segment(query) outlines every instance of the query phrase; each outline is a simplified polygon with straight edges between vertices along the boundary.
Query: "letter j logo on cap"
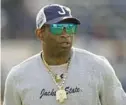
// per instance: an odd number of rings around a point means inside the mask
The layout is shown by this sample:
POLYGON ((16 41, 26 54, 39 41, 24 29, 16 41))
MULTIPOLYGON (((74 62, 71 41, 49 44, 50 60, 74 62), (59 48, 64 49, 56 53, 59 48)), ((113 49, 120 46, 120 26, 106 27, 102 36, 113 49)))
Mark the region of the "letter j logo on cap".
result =
POLYGON ((66 13, 63 7, 61 7, 61 11, 59 11, 57 12, 61 15, 67 14, 66 13))

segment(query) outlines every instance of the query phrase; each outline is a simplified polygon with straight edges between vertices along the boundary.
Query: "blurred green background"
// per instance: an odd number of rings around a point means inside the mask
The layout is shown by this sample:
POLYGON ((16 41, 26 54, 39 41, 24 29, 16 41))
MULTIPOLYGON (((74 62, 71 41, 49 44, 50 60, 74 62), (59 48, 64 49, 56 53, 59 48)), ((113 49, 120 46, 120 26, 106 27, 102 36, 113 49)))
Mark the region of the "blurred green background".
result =
POLYGON ((126 92, 126 0, 61 0, 8 0, 1 0, 1 43, 2 41, 1 52, 2 55, 1 64, 2 69, 1 74, 1 91, 2 99, 3 101, 4 86, 7 75, 11 68, 29 57, 41 51, 41 45, 40 41, 36 38, 35 32, 36 24, 35 26, 35 21, 36 15, 40 8, 45 5, 47 4, 56 3, 62 4, 70 7, 74 16, 80 19, 81 23, 79 27, 78 32, 75 38, 74 46, 80 48, 88 50, 96 54, 104 56, 107 58, 115 70, 116 73, 118 77, 122 83, 124 89, 126 92))

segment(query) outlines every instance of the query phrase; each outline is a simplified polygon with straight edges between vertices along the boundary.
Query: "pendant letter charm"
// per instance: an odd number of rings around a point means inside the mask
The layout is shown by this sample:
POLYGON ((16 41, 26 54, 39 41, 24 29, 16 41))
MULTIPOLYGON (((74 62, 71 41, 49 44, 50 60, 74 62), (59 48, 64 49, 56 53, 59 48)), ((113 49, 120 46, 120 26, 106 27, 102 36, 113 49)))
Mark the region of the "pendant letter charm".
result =
POLYGON ((61 78, 59 75, 56 75, 55 78, 56 82, 61 82, 62 79, 61 78))
POLYGON ((67 95, 65 90, 63 89, 59 89, 56 93, 56 100, 60 103, 64 103, 65 99, 67 99, 67 95))

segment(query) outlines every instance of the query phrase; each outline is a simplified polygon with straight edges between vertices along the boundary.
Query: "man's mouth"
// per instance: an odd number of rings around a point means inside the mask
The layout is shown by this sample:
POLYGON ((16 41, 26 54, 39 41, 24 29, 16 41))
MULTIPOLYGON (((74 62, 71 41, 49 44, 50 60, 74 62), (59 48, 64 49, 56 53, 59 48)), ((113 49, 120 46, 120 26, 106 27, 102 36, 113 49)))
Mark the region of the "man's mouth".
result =
POLYGON ((60 41, 61 45, 63 43, 70 44, 71 41, 69 40, 64 40, 60 41))
POLYGON ((62 42, 59 44, 65 44, 63 43, 69 44, 71 43, 67 41, 66 42, 62 42))
POLYGON ((70 43, 68 42, 62 42, 61 45, 63 47, 70 47, 70 43))

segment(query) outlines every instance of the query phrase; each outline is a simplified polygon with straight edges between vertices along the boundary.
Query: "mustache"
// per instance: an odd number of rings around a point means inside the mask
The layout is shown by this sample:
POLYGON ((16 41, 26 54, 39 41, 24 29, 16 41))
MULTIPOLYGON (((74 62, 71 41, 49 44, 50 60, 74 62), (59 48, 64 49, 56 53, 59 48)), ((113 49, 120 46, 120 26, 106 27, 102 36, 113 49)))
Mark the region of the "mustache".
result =
POLYGON ((67 39, 63 39, 59 40, 59 43, 71 43, 72 39, 68 38, 67 39))
POLYGON ((65 42, 72 41, 73 38, 69 37, 64 38, 66 37, 63 38, 63 37, 58 40, 61 42, 65 42))

